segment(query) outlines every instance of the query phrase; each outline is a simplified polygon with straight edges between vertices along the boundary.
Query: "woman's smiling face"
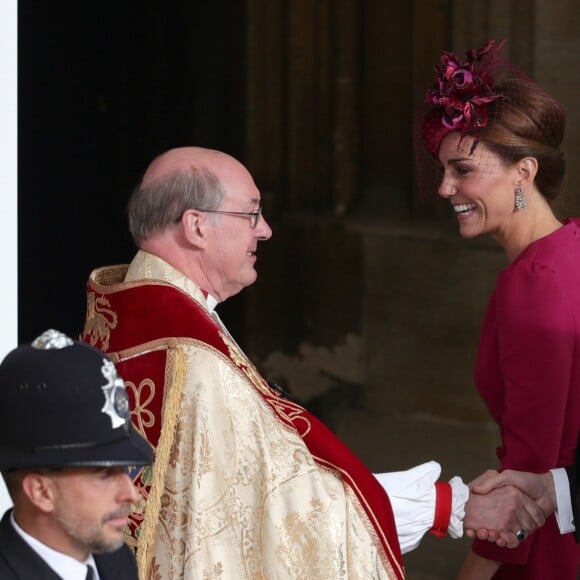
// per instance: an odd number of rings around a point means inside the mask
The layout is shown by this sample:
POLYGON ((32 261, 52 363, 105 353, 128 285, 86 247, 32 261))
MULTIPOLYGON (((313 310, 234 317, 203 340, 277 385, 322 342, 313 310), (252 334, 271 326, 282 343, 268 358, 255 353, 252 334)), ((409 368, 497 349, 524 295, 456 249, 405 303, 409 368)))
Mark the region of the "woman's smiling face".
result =
POLYGON ((472 238, 486 233, 500 239, 506 235, 514 215, 514 189, 517 183, 517 166, 508 166, 494 153, 480 141, 472 152, 473 138, 469 136, 461 137, 459 132, 451 132, 442 140, 438 155, 442 166, 443 175, 438 191, 439 196, 450 201, 459 223, 460 235, 465 238, 472 238))

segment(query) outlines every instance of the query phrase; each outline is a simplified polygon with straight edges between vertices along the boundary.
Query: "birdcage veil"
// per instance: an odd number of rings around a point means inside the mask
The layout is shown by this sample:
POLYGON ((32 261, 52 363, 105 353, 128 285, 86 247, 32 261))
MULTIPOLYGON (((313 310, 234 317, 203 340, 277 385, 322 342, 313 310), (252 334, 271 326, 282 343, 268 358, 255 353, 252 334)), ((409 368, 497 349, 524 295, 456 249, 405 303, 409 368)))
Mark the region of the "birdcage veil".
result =
POLYGON ((424 105, 414 118, 414 139, 417 179, 421 195, 427 197, 436 195, 441 179, 441 165, 438 158, 442 140, 452 132, 454 136, 453 141, 466 155, 485 163, 473 177, 495 170, 501 165, 513 163, 528 156, 537 158, 539 168, 536 178, 538 189, 549 200, 555 199, 560 193, 564 176, 564 158, 560 149, 564 132, 564 113, 561 105, 529 76, 503 56, 503 43, 490 40, 480 48, 467 50, 461 58, 451 52, 443 52, 439 63, 435 68, 435 78, 426 92, 424 105), (490 150, 496 157, 481 154, 478 149, 490 150))

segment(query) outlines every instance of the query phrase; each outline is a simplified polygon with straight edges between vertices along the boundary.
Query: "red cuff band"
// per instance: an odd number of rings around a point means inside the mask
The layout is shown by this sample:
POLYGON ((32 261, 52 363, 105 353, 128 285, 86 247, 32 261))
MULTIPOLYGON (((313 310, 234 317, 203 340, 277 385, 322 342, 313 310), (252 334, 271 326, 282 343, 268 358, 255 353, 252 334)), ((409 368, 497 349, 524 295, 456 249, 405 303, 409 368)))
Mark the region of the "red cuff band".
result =
POLYGON ((452 490, 451 485, 447 482, 435 482, 436 498, 436 502, 434 520, 430 533, 438 537, 445 537, 447 532, 451 516, 452 500, 452 490))

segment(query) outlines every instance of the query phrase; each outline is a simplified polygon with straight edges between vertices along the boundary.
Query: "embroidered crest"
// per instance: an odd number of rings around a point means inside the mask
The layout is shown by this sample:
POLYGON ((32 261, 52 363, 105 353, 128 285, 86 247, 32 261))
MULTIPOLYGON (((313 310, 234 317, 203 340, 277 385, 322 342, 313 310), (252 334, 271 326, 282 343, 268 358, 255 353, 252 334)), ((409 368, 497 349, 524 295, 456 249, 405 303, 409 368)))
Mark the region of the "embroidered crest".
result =
POLYGON ((94 292, 89 292, 87 298, 87 314, 85 328, 85 334, 89 336, 89 341, 92 346, 99 346, 102 350, 107 351, 108 349, 111 329, 117 328, 117 316, 115 312, 109 308, 105 308, 111 304, 105 296, 96 296, 94 292))
POLYGON ((111 418, 112 426, 114 429, 124 425, 126 431, 129 427, 129 421, 130 409, 128 396, 123 381, 119 376, 113 363, 107 359, 103 359, 102 373, 107 383, 101 387, 105 397, 105 403, 101 410, 111 418))

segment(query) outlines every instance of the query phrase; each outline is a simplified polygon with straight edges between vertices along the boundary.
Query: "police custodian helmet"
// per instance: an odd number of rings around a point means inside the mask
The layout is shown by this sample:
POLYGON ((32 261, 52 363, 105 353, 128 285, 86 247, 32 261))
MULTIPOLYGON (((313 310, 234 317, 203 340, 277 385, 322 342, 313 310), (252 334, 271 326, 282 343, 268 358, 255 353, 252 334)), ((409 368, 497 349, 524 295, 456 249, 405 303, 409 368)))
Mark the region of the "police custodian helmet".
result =
POLYGON ((148 442, 138 434, 131 424, 129 402, 123 381, 119 376, 113 363, 99 350, 51 329, 45 332, 30 344, 18 347, 7 355, 0 365, 0 470, 44 467, 145 465, 152 462, 152 449, 148 442))

